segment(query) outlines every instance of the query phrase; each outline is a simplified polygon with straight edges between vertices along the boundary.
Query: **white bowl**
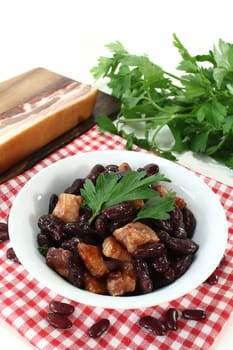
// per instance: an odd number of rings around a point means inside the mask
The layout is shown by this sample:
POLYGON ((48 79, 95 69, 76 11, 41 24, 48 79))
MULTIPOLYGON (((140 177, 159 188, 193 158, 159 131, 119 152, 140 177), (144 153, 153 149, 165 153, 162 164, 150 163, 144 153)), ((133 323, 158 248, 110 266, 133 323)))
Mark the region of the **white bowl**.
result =
POLYGON ((223 256, 226 247, 228 230, 224 211, 217 197, 209 187, 198 177, 188 170, 172 162, 148 153, 128 151, 95 151, 75 155, 59 161, 45 168, 26 183, 17 196, 12 207, 9 218, 9 233, 12 246, 19 259, 27 271, 45 286, 59 294, 72 300, 89 305, 115 309, 128 309, 141 308, 165 303, 184 295, 197 287, 208 278, 217 266, 223 256), (197 225, 193 240, 200 245, 196 254, 196 258, 186 273, 173 283, 156 291, 144 295, 136 296, 118 297, 94 294, 77 288, 66 281, 45 264, 44 257, 38 252, 36 236, 38 232, 37 222, 40 215, 47 213, 49 198, 52 193, 60 193, 71 184, 75 178, 86 176, 91 168, 98 163, 105 165, 114 163, 118 164, 127 161, 133 169, 153 162, 158 164, 161 172, 172 180, 170 187, 174 189, 178 195, 183 197, 196 217, 197 225))

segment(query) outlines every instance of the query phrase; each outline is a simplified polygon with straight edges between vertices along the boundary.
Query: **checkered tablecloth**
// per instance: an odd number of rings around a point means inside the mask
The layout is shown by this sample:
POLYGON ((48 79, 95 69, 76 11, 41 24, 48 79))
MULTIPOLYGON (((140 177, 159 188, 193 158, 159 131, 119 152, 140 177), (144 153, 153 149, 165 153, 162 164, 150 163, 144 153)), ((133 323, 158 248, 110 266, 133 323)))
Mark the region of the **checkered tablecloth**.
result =
MULTIPOLYGON (((201 350, 210 349, 216 338, 232 314, 233 306, 233 188, 202 175, 198 174, 212 189, 216 194, 224 207, 229 225, 229 236, 225 262, 219 270, 219 279, 217 284, 212 286, 204 283, 189 294, 170 303, 145 309, 120 311, 87 306, 65 299, 49 290, 39 283, 25 270, 23 266, 6 259, 6 251, 11 246, 10 242, 0 243, 0 317, 20 333, 26 339, 38 349, 49 350, 54 349, 58 350, 97 349, 142 350, 146 349, 175 350, 184 349, 201 350), (181 310, 185 308, 204 308, 207 313, 207 319, 200 321, 187 321, 179 319, 179 330, 169 332, 164 336, 155 336, 141 329, 138 324, 139 318, 144 315, 151 315, 162 318, 167 309, 172 306, 181 310), (49 303, 54 299, 71 303, 75 306, 75 312, 71 317, 74 326, 68 330, 58 330, 48 325, 46 318, 49 303), (97 339, 89 338, 87 329, 100 318, 108 318, 110 322, 110 327, 106 333, 97 339)), ((6 222, 12 204, 18 192, 29 179, 43 168, 62 158, 82 152, 97 150, 118 149, 124 149, 126 143, 120 137, 107 134, 99 134, 95 126, 86 133, 40 162, 36 166, 15 178, 8 181, 0 186, 0 221, 6 222)))

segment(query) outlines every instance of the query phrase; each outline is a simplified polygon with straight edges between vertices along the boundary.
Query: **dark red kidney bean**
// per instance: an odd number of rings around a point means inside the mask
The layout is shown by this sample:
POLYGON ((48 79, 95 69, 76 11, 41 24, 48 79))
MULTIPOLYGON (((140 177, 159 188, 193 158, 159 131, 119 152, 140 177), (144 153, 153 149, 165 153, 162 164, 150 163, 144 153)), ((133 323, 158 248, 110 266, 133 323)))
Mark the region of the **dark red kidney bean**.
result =
POLYGON ((180 277, 191 265, 193 261, 194 257, 194 255, 188 255, 186 256, 180 257, 176 258, 176 259, 173 264, 173 267, 175 271, 176 278, 180 277))
POLYGON ((74 313, 75 309, 73 305, 63 302, 55 301, 53 301, 49 303, 49 308, 51 312, 64 315, 70 315, 74 313))
POLYGON ((81 193, 80 191, 83 186, 84 182, 84 179, 80 178, 76 178, 78 179, 75 179, 71 185, 64 190, 64 193, 72 194, 76 195, 80 195, 81 193))
POLYGON ((150 221, 152 226, 153 228, 153 226, 158 229, 163 230, 169 233, 172 233, 173 229, 172 223, 171 223, 170 219, 163 220, 155 219, 151 219, 150 221))
POLYGON ((190 209, 186 207, 185 206, 182 210, 183 215, 183 219, 187 234, 188 239, 189 238, 192 238, 196 227, 196 219, 194 215, 190 209))
POLYGON ((106 332, 110 325, 110 321, 108 319, 104 318, 102 319, 101 319, 95 323, 89 328, 88 333, 90 337, 95 338, 99 337, 105 332, 106 332))
POLYGON ((216 285, 218 281, 218 276, 215 270, 206 280, 205 283, 208 283, 210 285, 216 285))
POLYGON ((129 216, 122 218, 124 219, 119 220, 109 221, 109 232, 111 233, 116 229, 122 227, 127 224, 133 221, 135 217, 135 215, 131 216, 129 216))
POLYGON ((140 326, 150 332, 156 335, 165 335, 167 331, 165 324, 161 321, 157 319, 154 317, 148 315, 141 318, 140 317, 139 324, 140 326))
POLYGON ((60 314, 51 312, 47 314, 47 319, 50 325, 54 327, 54 328, 61 329, 66 329, 71 328, 73 324, 72 323, 70 319, 65 315, 60 314))
POLYGON ((87 177, 89 179, 94 183, 96 182, 97 178, 100 174, 101 173, 105 172, 105 168, 104 166, 100 164, 96 164, 91 170, 87 177))
POLYGON ((103 213, 101 214, 96 218, 95 223, 95 228, 97 233, 101 235, 103 235, 107 232, 108 226, 108 220, 105 214, 103 213))
POLYGON ((163 255, 151 258, 150 263, 150 264, 155 271, 160 273, 164 273, 169 267, 170 263, 166 254, 163 254, 163 255))
POLYGON ((77 287, 83 289, 84 287, 85 281, 84 274, 85 276, 85 271, 82 260, 81 259, 77 254, 73 254, 69 257, 68 268, 68 281, 77 287))
POLYGON ((6 223, 0 222, 0 243, 4 241, 9 240, 8 224, 6 223))
POLYGON ((182 314, 183 318, 191 320, 202 320, 206 318, 206 314, 205 310, 201 309, 186 309, 182 311, 182 314))
POLYGON ((181 209, 177 206, 171 211, 170 216, 170 220, 173 226, 173 229, 172 234, 174 237, 181 238, 187 238, 187 234, 185 226, 183 220, 183 215, 181 209))
POLYGON ((64 223, 59 219, 49 214, 45 214, 40 217, 38 221, 38 225, 39 227, 43 232, 44 233, 48 234, 51 239, 56 242, 61 241, 62 238, 64 238, 63 227, 64 227, 64 223))
POLYGON ((87 223, 90 218, 91 218, 92 214, 92 209, 88 207, 84 207, 86 208, 81 208, 80 213, 79 222, 82 223, 87 223))
POLYGON ((158 165, 153 163, 150 163, 146 165, 141 169, 146 171, 146 176, 148 177, 152 175, 157 174, 159 171, 159 167, 158 165))
POLYGON ((149 242, 147 243, 146 243, 139 245, 133 253, 134 257, 145 258, 158 257, 163 255, 166 250, 165 246, 163 243, 157 242, 149 242))
POLYGON ((135 258, 133 262, 134 269, 136 274, 137 282, 137 284, 140 290, 143 294, 151 292, 153 289, 153 284, 151 279, 149 270, 147 262, 144 260, 139 258, 135 258))
POLYGON ((164 272, 163 277, 166 285, 167 284, 173 282, 177 277, 175 271, 173 267, 169 266, 169 268, 164 272))
POLYGON ((11 247, 10 249, 9 247, 6 253, 6 255, 7 259, 8 259, 20 264, 20 262, 15 253, 13 248, 11 247))
POLYGON ((176 237, 172 237, 170 234, 165 231, 159 230, 161 231, 157 231, 157 233, 161 241, 161 242, 165 244, 167 248, 177 253, 184 255, 188 255, 193 254, 198 250, 199 246, 192 240, 187 238, 185 239, 181 239, 176 237))
POLYGON ((119 168, 118 165, 112 164, 108 164, 110 165, 105 166, 106 171, 104 171, 108 173, 109 172, 117 172, 119 168))
POLYGON ((39 233, 37 236, 37 242, 39 246, 51 246, 52 244, 52 242, 47 235, 43 233, 39 233))
POLYGON ((110 207, 103 210, 103 214, 105 215, 107 219, 112 220, 120 220, 125 218, 126 217, 134 215, 136 212, 135 208, 129 203, 125 202, 127 203, 121 203, 110 207))
POLYGON ((178 311, 174 308, 170 308, 166 311, 165 318, 165 325, 168 330, 177 330, 178 328, 178 311))
POLYGON ((58 196, 56 194, 52 194, 50 197, 49 202, 48 214, 51 214, 53 211, 58 201, 58 196))

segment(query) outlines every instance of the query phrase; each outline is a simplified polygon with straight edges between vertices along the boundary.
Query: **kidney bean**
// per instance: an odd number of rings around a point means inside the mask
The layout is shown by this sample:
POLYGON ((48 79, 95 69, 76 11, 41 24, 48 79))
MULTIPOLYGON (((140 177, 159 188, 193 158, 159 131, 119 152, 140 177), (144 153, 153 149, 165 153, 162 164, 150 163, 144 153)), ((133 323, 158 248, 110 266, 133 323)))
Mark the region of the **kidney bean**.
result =
POLYGON ((49 308, 51 312, 64 315, 71 315, 75 310, 74 306, 70 304, 63 302, 57 301, 53 301, 49 303, 49 308))
POLYGON ((213 285, 217 284, 218 280, 218 276, 215 270, 206 280, 205 282, 209 284, 209 285, 213 285))
POLYGON ((168 268, 170 264, 170 263, 166 254, 162 254, 164 255, 154 257, 150 260, 150 264, 155 271, 160 273, 164 273, 168 268))
POLYGON ((167 330, 165 324, 161 321, 157 319, 154 317, 148 315, 148 316, 141 317, 139 321, 139 325, 143 328, 156 335, 165 335, 167 330))
POLYGON ((178 328, 178 311, 174 308, 170 308, 166 311, 165 318, 165 325, 168 330, 177 330, 178 328))
POLYGON ((135 271, 137 279, 137 283, 140 290, 143 294, 151 292, 153 289, 153 284, 151 279, 147 262, 139 258, 135 258, 137 259, 134 259, 133 264, 135 271))
POLYGON ((0 243, 4 241, 9 240, 8 224, 6 223, 0 222, 0 243))
POLYGON ((51 312, 47 314, 47 319, 50 325, 54 327, 55 328, 62 329, 66 329, 71 328, 73 324, 72 323, 70 319, 65 315, 60 314, 51 312))
POLYGON ((165 231, 157 231, 157 233, 161 241, 161 242, 165 244, 167 248, 177 253, 179 253, 183 255, 188 255, 193 254, 198 250, 198 246, 197 243, 196 243, 190 239, 186 238, 187 239, 181 239, 176 237, 172 237, 170 234, 165 231))
POLYGON ((194 215, 190 209, 186 206, 182 209, 183 217, 183 219, 187 234, 188 239, 189 238, 192 238, 196 227, 196 219, 194 215))
POLYGON ((80 214, 79 221, 81 223, 87 223, 90 218, 91 218, 92 214, 92 209, 88 207, 82 208, 81 206, 80 210, 80 214))
POLYGON ((49 202, 48 214, 51 214, 53 211, 58 201, 58 196, 56 194, 52 194, 50 197, 49 202))
POLYGON ((13 248, 11 247, 10 249, 9 247, 6 253, 7 260, 8 259, 9 259, 19 264, 20 264, 20 262, 15 253, 13 248))
POLYGON ((68 267, 68 280, 74 285, 79 288, 84 288, 84 274, 85 272, 83 263, 80 257, 76 254, 72 254, 69 258, 68 267))
POLYGON ((64 191, 64 193, 72 194, 76 195, 80 195, 81 193, 80 191, 83 186, 84 182, 84 179, 80 178, 76 178, 78 179, 75 179, 71 185, 72 186, 67 187, 64 191))
POLYGON ((39 233, 37 236, 37 241, 39 246, 51 246, 52 244, 52 242, 47 235, 43 233, 39 233))
POLYGON ((136 212, 135 208, 129 203, 127 202, 123 202, 110 207, 103 210, 103 214, 105 215, 107 219, 112 220, 120 220, 125 218, 126 217, 134 215, 136 212))
POLYGON ((117 172, 118 170, 118 165, 112 164, 108 164, 110 165, 105 166, 105 172, 108 172, 106 173, 111 172, 117 172))
POLYGON ((149 242, 147 243, 146 243, 139 245, 133 253, 134 257, 145 258, 158 257, 163 255, 166 250, 165 246, 163 243, 157 242, 149 242))
POLYGON ((87 177, 89 179, 94 183, 96 182, 97 178, 100 174, 101 173, 105 172, 105 168, 104 166, 100 164, 96 164, 91 170, 87 177))
POLYGON ((173 267, 175 271, 176 278, 180 277, 191 265, 193 261, 194 257, 194 255, 186 255, 188 256, 179 257, 174 261, 173 266, 173 267))
POLYGON ((146 176, 148 177, 152 175, 157 174, 159 171, 159 167, 158 165, 153 163, 150 163, 146 165, 141 169, 146 171, 146 176))
POLYGON ((95 226, 96 232, 102 236, 103 235, 107 232, 108 226, 108 220, 105 214, 103 213, 101 214, 96 218, 95 222, 95 226))
POLYGON ((173 267, 169 266, 169 268, 165 271, 163 275, 165 283, 166 284, 173 282, 177 277, 176 278, 176 274, 175 271, 173 267))
POLYGON ((171 211, 170 215, 170 219, 172 223, 173 227, 172 235, 175 237, 180 238, 186 238, 187 236, 187 234, 185 226, 183 220, 183 215, 181 209, 177 206, 171 211))
POLYGON ((191 320, 202 320, 206 318, 206 312, 202 309, 186 309, 182 311, 182 314, 183 318, 191 320))
POLYGON ((62 238, 64 238, 63 230, 64 224, 61 220, 49 214, 45 214, 40 217, 38 221, 38 225, 39 227, 43 232, 44 233, 48 234, 51 239, 56 242, 61 241, 62 238))
POLYGON ((99 337, 105 332, 106 332, 110 325, 110 321, 108 319, 104 318, 102 319, 101 319, 95 323, 89 328, 88 333, 90 337, 95 338, 99 337))
POLYGON ((169 233, 172 233, 173 229, 173 227, 172 223, 170 219, 163 220, 155 219, 151 219, 150 222, 152 226, 158 229, 163 230, 169 233))

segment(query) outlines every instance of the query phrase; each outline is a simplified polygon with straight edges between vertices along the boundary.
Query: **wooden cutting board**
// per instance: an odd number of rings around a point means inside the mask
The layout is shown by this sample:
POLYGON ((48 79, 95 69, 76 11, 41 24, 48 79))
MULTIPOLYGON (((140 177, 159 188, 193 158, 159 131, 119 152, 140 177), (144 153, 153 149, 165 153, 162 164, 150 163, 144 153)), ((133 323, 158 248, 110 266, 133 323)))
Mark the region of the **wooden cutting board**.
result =
POLYGON ((20 174, 33 166, 38 162, 53 152, 67 144, 77 137, 84 133, 93 126, 95 125, 95 118, 100 114, 105 114, 113 118, 114 118, 119 110, 120 106, 120 102, 115 98, 109 95, 102 92, 99 92, 95 106, 94 111, 91 117, 87 121, 82 122, 59 137, 52 141, 48 144, 37 150, 15 165, 11 168, 0 175, 0 184, 20 174))

